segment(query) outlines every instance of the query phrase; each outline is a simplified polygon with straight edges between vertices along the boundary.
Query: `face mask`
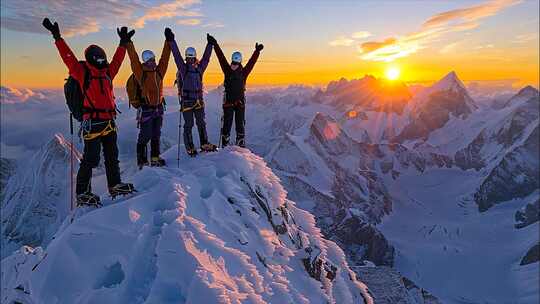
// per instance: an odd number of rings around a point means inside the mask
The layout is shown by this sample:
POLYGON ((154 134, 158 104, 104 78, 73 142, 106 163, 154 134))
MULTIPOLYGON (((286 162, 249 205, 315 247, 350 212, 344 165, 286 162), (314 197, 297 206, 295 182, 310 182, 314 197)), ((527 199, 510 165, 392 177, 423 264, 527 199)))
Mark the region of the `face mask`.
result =
POLYGON ((85 54, 86 61, 93 66, 99 69, 105 68, 108 67, 108 64, 105 52, 100 47, 95 45, 91 45, 86 49, 85 54))

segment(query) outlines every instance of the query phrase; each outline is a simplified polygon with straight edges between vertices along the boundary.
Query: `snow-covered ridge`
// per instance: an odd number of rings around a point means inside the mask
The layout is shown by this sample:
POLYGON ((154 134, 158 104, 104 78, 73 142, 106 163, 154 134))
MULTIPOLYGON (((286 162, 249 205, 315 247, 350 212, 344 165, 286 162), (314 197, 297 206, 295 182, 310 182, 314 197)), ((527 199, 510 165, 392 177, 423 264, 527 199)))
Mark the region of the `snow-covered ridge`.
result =
MULTIPOLYGON (((358 281, 348 266, 343 252, 336 244, 323 238, 312 215, 296 207, 294 202, 288 200, 279 180, 259 157, 244 149, 228 148, 218 153, 202 156, 197 159, 182 159, 180 168, 146 168, 132 177, 139 190, 139 194, 118 202, 104 201, 105 207, 75 217, 71 224, 69 216, 45 251, 25 248, 2 261, 2 302, 20 301, 27 303, 153 303, 373 303, 365 285, 358 281)), ((174 163, 175 154, 174 148, 164 155, 170 163, 174 163)))
MULTIPOLYGON (((69 182, 66 178, 69 174, 70 150, 71 144, 61 134, 57 134, 30 159, 20 165, 3 189, 1 242, 2 246, 1 256, 4 257, 23 244, 33 246, 46 245, 51 240, 52 235, 61 224, 64 218, 69 211, 69 182)), ((73 147, 74 165, 75 169, 82 155, 73 147)))

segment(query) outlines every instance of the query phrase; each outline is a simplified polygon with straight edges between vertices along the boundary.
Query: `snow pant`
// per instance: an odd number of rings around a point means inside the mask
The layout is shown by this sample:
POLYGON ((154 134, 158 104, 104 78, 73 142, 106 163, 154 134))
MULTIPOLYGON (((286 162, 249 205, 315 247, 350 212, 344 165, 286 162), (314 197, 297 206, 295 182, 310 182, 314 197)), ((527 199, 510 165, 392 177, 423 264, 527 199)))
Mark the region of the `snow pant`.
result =
POLYGON ((233 119, 235 123, 236 139, 236 145, 243 147, 245 147, 245 107, 242 103, 241 105, 227 106, 223 106, 223 118, 221 134, 221 143, 223 147, 227 146, 229 144, 231 129, 232 129, 233 119))
POLYGON ((76 180, 76 195, 91 191, 91 187, 92 169, 99 165, 101 148, 103 151, 106 172, 108 187, 112 187, 122 182, 121 181, 118 157, 117 134, 114 121, 86 121, 89 124, 83 127, 83 136, 102 133, 104 134, 91 139, 84 139, 84 150, 83 155, 77 175, 76 180), (114 129, 106 134, 104 133, 109 125, 109 122, 114 129))
POLYGON ((195 123, 196 123, 199 135, 200 144, 201 146, 208 143, 208 138, 206 129, 205 114, 204 103, 197 107, 195 101, 182 101, 182 105, 184 122, 184 129, 183 136, 186 149, 194 149, 194 146, 192 134, 192 129, 195 123))
POLYGON ((147 108, 143 108, 139 120, 139 133, 137 143, 137 160, 139 164, 148 162, 147 157, 147 145, 150 141, 150 153, 151 157, 160 157, 160 144, 161 130, 163 122, 163 106, 160 106, 152 109, 147 108))

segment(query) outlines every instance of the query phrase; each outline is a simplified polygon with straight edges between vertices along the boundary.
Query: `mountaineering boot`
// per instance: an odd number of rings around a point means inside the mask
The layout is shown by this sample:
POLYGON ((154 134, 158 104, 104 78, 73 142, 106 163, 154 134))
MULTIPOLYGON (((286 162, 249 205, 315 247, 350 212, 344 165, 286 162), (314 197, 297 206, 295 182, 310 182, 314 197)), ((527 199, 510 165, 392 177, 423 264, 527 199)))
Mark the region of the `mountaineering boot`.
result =
POLYGON ((166 164, 165 160, 160 157, 152 157, 150 162, 150 166, 155 167, 162 167, 166 165, 166 164))
POLYGON ((135 189, 132 183, 120 183, 112 187, 109 187, 109 191, 110 195, 113 199, 117 196, 120 195, 126 195, 137 191, 135 189))
POLYGON ((195 148, 193 143, 191 142, 186 144, 186 151, 189 156, 194 157, 197 155, 197 150, 195 148))
POLYGON ((230 139, 230 136, 226 135, 221 135, 221 145, 222 147, 226 147, 229 143, 230 139))
POLYGON ((212 152, 217 151, 217 146, 215 145, 210 143, 206 143, 206 144, 201 145, 201 152, 212 152))
POLYGON ((244 137, 239 137, 241 138, 237 138, 236 141, 236 145, 240 147, 244 148, 246 147, 245 142, 245 141, 244 137))
POLYGON ((76 198, 76 203, 77 207, 90 206, 92 206, 98 208, 102 206, 100 201, 100 197, 90 192, 85 192, 87 193, 78 194, 76 198))
POLYGON ((193 147, 189 147, 191 148, 187 148, 187 154, 192 157, 196 157, 198 153, 197 154, 197 150, 193 147))
POLYGON ((147 166, 149 163, 148 164, 147 154, 147 150, 146 145, 138 144, 137 145, 137 164, 140 170, 143 166, 147 166))

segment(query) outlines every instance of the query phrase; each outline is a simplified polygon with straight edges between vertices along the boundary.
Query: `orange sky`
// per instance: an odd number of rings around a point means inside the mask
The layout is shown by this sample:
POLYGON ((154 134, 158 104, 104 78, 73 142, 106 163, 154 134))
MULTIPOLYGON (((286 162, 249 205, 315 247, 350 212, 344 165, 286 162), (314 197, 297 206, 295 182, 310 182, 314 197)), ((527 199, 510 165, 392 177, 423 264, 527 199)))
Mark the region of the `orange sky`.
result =
MULTIPOLYGON (((516 87, 528 84, 539 86, 538 1, 495 0, 490 1, 460 1, 453 3, 403 1, 366 5, 341 1, 330 7, 326 2, 315 2, 309 15, 303 10, 305 5, 295 4, 289 7, 291 14, 284 14, 282 6, 271 3, 252 3, 254 12, 265 11, 270 15, 252 17, 243 15, 247 20, 238 21, 234 7, 226 9, 217 3, 194 1, 182 7, 182 11, 172 17, 159 15, 159 11, 144 11, 145 17, 132 20, 127 12, 123 18, 138 28, 134 41, 138 49, 149 48, 158 53, 163 42, 162 31, 164 26, 172 26, 182 51, 189 42, 202 53, 205 32, 212 32, 223 45, 224 51, 228 54, 237 49, 242 50, 246 59, 251 54, 255 41, 263 42, 266 46, 248 83, 252 85, 271 85, 304 84, 321 85, 340 78, 358 78, 368 74, 383 78, 388 68, 395 67, 401 69, 400 80, 408 82, 433 82, 454 69, 463 81, 507 81, 516 87), (323 15, 326 22, 312 21, 318 15, 323 15), (181 18, 198 14, 201 20, 181 18), (401 12, 408 17, 401 20, 395 19, 401 12), (250 23, 257 23, 259 27, 251 27, 250 23), (355 21, 354 16, 363 16, 355 21)), ((49 36, 40 29, 39 24, 26 30, 17 24, 15 19, 15 25, 2 23, 1 48, 1 82, 2 86, 37 88, 58 88, 62 86, 66 71, 49 36)), ((110 25, 96 17, 95 21, 104 25, 80 36, 75 28, 66 28, 68 42, 79 57, 88 43, 100 43, 111 57, 117 42, 117 37, 110 25)), ((215 57, 213 57, 204 79, 207 85, 217 85, 224 80, 215 57)), ((115 82, 116 87, 124 85, 130 73, 127 57, 115 82)), ((172 57, 166 79, 166 86, 172 86, 176 69, 172 57)), ((8 1, 2 1, 3 11, 27 18, 25 8, 13 13, 8 1)), ((58 19, 61 27, 73 16, 64 16, 58 19)), ((36 12, 36 21, 41 18, 36 12)), ((185 3, 178 0, 171 3, 185 3)))

